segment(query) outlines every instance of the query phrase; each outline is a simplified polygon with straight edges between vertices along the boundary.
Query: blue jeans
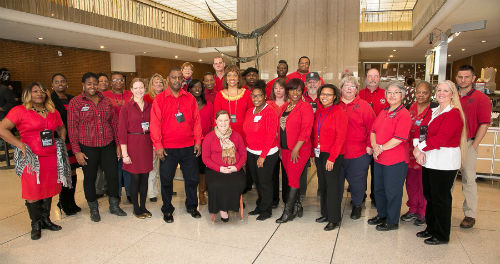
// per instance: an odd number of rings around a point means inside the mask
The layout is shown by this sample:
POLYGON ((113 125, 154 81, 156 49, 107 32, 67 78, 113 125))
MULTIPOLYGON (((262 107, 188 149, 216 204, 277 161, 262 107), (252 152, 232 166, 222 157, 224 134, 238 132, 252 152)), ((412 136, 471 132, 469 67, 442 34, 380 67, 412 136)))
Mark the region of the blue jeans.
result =
POLYGON ((402 162, 391 165, 384 165, 380 164, 375 161, 374 172, 375 182, 375 186, 374 186, 377 211, 379 217, 384 218, 386 217, 386 224, 398 224, 402 202, 403 188, 406 176, 408 165, 407 163, 402 162))

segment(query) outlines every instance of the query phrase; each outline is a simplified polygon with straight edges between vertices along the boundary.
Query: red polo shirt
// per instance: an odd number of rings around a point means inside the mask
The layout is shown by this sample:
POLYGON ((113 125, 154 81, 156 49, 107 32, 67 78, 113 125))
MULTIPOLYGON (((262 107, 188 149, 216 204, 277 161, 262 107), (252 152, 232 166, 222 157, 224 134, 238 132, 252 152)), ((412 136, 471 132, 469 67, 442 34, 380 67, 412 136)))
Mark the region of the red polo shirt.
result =
POLYGON ((332 162, 341 154, 343 154, 343 149, 346 138, 348 122, 347 116, 340 105, 338 103, 337 105, 333 105, 327 108, 323 108, 318 110, 315 116, 315 120, 313 128, 313 148, 316 148, 319 143, 321 152, 326 152, 330 154, 328 160, 332 162))
POLYGON ((491 118, 491 110, 492 108, 490 99, 484 94, 479 91, 472 89, 469 93, 464 96, 460 97, 461 104, 463 109, 467 124, 467 138, 469 139, 474 138, 480 125, 485 124, 490 124, 491 118))
POLYGON ((368 88, 362 89, 364 90, 359 91, 359 97, 369 103, 372 107, 377 117, 380 112, 380 111, 389 106, 385 97, 385 90, 378 87, 377 88, 374 92, 371 92, 368 88))
POLYGON ((372 127, 371 132, 376 134, 376 144, 383 145, 391 139, 395 138, 403 141, 392 149, 385 150, 380 154, 376 160, 379 164, 386 165, 393 165, 402 162, 409 163, 408 139, 410 130, 412 124, 410 115, 407 109, 402 104, 393 111, 389 112, 389 107, 387 107, 381 111, 375 120, 372 127))
POLYGON ((215 75, 214 73, 213 78, 214 76, 214 88, 213 88, 215 92, 218 92, 224 89, 223 82, 223 77, 219 78, 216 73, 215 75))
POLYGON ((174 96, 168 87, 164 91, 156 96, 151 109, 151 117, 150 132, 153 143, 154 149, 165 148, 182 148, 197 145, 201 145, 202 135, 202 130, 200 116, 196 100, 191 94, 180 88, 178 97, 174 96), (184 118, 184 122, 178 122, 175 115, 182 112, 184 118))
MULTIPOLYGON (((306 79, 306 75, 311 72, 304 73, 306 74, 302 74, 297 71, 292 73, 291 73, 287 75, 287 81, 291 79, 296 78, 301 79, 305 84, 306 79)), ((325 84, 322 78, 320 76, 321 85, 325 84)))
POLYGON ((339 105, 343 108, 346 113, 348 120, 347 130, 348 134, 345 141, 344 148, 345 153, 344 158, 349 159, 357 158, 367 153, 366 151, 366 147, 371 147, 370 140, 370 132, 374 121, 376 117, 374 111, 366 101, 357 96, 352 102, 346 104, 341 101, 339 105))
POLYGON ((255 151, 262 151, 260 157, 265 158, 269 152, 270 149, 278 146, 277 140, 278 122, 278 115, 274 109, 267 104, 258 114, 254 113, 256 107, 248 108, 243 126, 245 134, 248 148, 255 151))

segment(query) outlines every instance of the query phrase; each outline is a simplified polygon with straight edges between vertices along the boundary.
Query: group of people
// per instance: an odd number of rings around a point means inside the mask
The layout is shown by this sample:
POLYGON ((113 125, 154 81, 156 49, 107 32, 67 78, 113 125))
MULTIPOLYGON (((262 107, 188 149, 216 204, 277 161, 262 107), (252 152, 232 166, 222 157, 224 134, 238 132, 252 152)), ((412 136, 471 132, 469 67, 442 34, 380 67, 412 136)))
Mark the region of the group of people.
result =
POLYGON ((82 77, 82 93, 74 97, 66 93, 67 83, 63 74, 55 74, 52 79, 52 94, 39 83, 33 83, 23 92, 23 105, 13 108, 1 123, 0 137, 21 150, 24 158, 31 150, 40 165, 38 170, 25 166, 21 177, 23 194, 32 222, 32 239, 40 238, 42 228, 61 230, 49 218, 51 198, 60 193, 59 205, 68 216, 81 210, 74 201, 75 169, 81 165, 84 175, 83 184, 92 222, 101 221, 96 191, 96 181, 101 169, 105 178, 110 213, 120 216, 128 215, 119 206, 122 185, 133 205, 133 215, 142 219, 153 216, 146 206, 147 198, 156 200, 156 185, 159 177, 164 222, 174 222, 173 180, 179 164, 184 179, 186 211, 194 218, 201 218, 198 202, 206 205, 208 191, 208 212, 219 215, 223 223, 229 220, 228 211, 240 211, 242 195, 255 184, 258 197, 254 209, 247 213, 262 221, 272 217, 272 210, 279 205, 279 176, 281 167, 283 211, 276 223, 285 223, 303 215, 301 196, 306 192, 308 163, 316 165, 321 209, 316 222, 326 224, 324 231, 336 229, 342 220, 341 206, 346 179, 352 198, 351 219, 360 219, 367 188, 367 173, 371 166, 371 199, 378 213, 367 222, 381 232, 398 229, 399 219, 427 227, 416 236, 426 238, 425 244, 440 244, 449 242, 452 197, 451 190, 458 170, 462 168, 463 191, 465 195, 463 228, 473 227, 477 204, 477 192, 475 184, 475 164, 478 144, 484 136, 490 121, 491 104, 487 96, 472 88, 475 78, 474 69, 466 64, 459 68, 455 84, 449 80, 439 83, 435 90, 435 106, 431 102, 434 87, 428 82, 420 82, 414 90, 415 100, 405 108, 404 101, 407 90, 402 82, 391 82, 386 89, 381 89, 378 69, 370 69, 366 75, 366 88, 361 90, 357 78, 349 75, 343 77, 338 87, 324 82, 317 72, 309 72, 310 60, 304 56, 299 59, 297 71, 287 75, 288 63, 282 60, 277 65, 278 77, 267 83, 258 79, 258 70, 250 67, 242 73, 234 64, 226 67, 222 57, 213 58, 215 74, 205 73, 202 80, 193 79, 194 66, 187 62, 180 68, 172 68, 165 79, 156 73, 147 82, 135 77, 130 84, 130 91, 124 89, 125 77, 119 73, 111 73, 112 90, 104 91, 110 80, 103 74, 85 73, 82 77), (72 172, 71 180, 61 190, 54 141, 55 135, 65 141, 72 172), (405 179, 409 211, 400 216, 405 179), (15 127, 20 131, 20 141, 9 131, 15 127))

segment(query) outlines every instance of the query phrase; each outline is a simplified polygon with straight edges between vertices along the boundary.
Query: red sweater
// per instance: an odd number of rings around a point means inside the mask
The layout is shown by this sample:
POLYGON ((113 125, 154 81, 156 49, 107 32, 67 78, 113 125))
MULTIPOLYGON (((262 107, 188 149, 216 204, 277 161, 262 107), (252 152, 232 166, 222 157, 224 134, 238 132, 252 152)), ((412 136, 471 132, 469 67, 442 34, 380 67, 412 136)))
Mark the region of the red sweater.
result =
POLYGON ((427 151, 435 149, 439 149, 442 147, 448 147, 450 148, 459 147, 462 129, 464 124, 461 118, 459 110, 456 108, 450 109, 450 111, 443 113, 435 118, 428 126, 428 130, 426 140, 426 146, 422 151, 427 151))
MULTIPOLYGON (((301 100, 300 100, 294 108, 290 113, 287 118, 286 125, 286 138, 288 147, 291 151, 298 141, 304 141, 303 147, 311 144, 311 134, 314 121, 314 115, 313 110, 310 104, 301 100)), ((283 109, 280 115, 281 116, 286 109, 290 102, 283 105, 283 109)))
POLYGON ((153 142, 154 149, 165 148, 182 148, 197 145, 201 145, 202 136, 202 132, 200 116, 196 100, 191 94, 180 88, 178 97, 174 97, 168 86, 163 92, 156 96, 151 109, 151 121, 150 126, 151 138, 153 142), (184 117, 184 122, 178 122, 175 115, 180 112, 184 117))
POLYGON ((341 101, 339 105, 343 108, 347 115, 348 121, 347 130, 349 133, 345 140, 344 149, 345 154, 344 158, 349 159, 357 158, 367 153, 366 151, 366 147, 371 147, 370 138, 370 132, 373 122, 376 117, 374 111, 366 101, 357 96, 353 101, 347 104, 341 101))
POLYGON ((230 123, 232 129, 237 132, 245 138, 243 130, 243 124, 245 117, 247 109, 253 106, 251 98, 251 92, 244 88, 240 94, 231 98, 226 95, 227 90, 225 90, 218 92, 215 98, 214 103, 214 116, 220 110, 225 110, 231 115, 236 115, 236 123, 230 123))
POLYGON ((327 108, 321 108, 317 110, 313 130, 313 136, 314 142, 313 146, 315 149, 318 145, 318 140, 319 138, 320 151, 330 153, 328 160, 334 162, 339 155, 343 153, 343 148, 346 137, 348 124, 347 115, 339 104, 333 105, 327 108))
MULTIPOLYGON (((202 148, 202 159, 204 164, 209 168, 215 171, 219 172, 221 166, 227 167, 229 164, 224 163, 222 159, 222 149, 220 141, 218 137, 216 136, 214 131, 212 131, 204 138, 202 148)), ((235 154, 236 162, 237 163, 233 164, 239 171, 245 163, 247 159, 247 155, 245 145, 243 140, 241 136, 237 132, 233 131, 230 137, 230 139, 235 146, 235 154)))
POLYGON ((243 129, 246 137, 247 147, 252 150, 258 151, 262 151, 260 157, 265 158, 267 155, 270 149, 278 146, 276 134, 278 130, 278 116, 275 110, 270 106, 266 105, 259 114, 255 114, 254 111, 255 107, 248 109, 246 115, 245 120, 243 125, 243 129))

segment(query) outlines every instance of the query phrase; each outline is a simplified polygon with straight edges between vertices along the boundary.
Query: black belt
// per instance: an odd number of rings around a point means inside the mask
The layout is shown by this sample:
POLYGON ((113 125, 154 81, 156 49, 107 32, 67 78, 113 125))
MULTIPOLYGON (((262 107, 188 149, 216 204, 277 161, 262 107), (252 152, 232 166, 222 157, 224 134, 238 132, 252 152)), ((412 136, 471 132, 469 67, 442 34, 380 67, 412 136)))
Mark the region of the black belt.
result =
POLYGON ((150 133, 148 130, 147 132, 141 133, 128 132, 128 134, 138 135, 149 134, 150 133))
POLYGON ((468 140, 475 140, 475 137, 471 137, 473 138, 469 138, 468 140))

